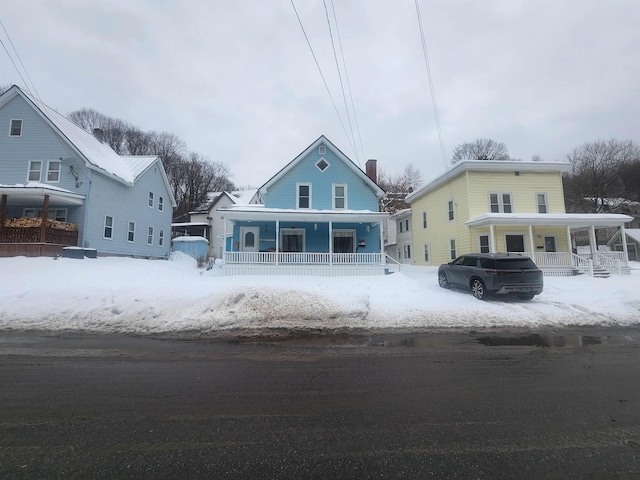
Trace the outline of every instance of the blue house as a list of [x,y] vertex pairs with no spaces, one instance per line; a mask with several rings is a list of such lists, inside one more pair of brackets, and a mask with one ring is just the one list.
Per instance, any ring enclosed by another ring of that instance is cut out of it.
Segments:
[[365,173],[325,137],[321,136],[258,189],[257,195],[261,203],[257,205],[231,205],[217,210],[225,219],[225,250],[223,254],[223,270],[225,274],[283,274],[336,276],[341,275],[366,275],[385,274],[385,261],[383,239],[383,223],[388,214],[379,211],[379,200],[385,192],[376,183],[376,160],[368,160]]
[[168,257],[171,246],[171,224],[173,209],[176,205],[161,159],[157,156],[120,156],[102,141],[99,130],[93,136],[16,85],[0,96],[0,256],[53,256],[61,254],[63,247],[82,247],[101,254],[162,258]]

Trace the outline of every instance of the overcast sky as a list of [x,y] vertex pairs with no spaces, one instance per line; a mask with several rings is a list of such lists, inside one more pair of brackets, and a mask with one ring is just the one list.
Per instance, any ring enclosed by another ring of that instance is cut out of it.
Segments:
[[[398,175],[408,163],[418,166],[426,182],[445,170],[456,144],[486,137],[506,144],[512,157],[527,160],[538,154],[545,160],[562,160],[572,149],[588,141],[611,138],[640,140],[640,0],[469,1],[419,0],[446,160],[442,155],[414,0],[326,0],[352,126],[347,118],[323,0],[293,0],[341,117],[335,112],[290,0],[45,0],[0,0],[0,18],[42,100],[65,115],[84,106],[127,121],[144,130],[168,131],[182,138],[190,150],[227,165],[237,186],[260,186],[323,133],[362,169],[367,158],[376,158],[383,171]],[[0,83],[25,86],[4,49],[0,49]],[[6,34],[0,27],[0,40],[14,54]]]

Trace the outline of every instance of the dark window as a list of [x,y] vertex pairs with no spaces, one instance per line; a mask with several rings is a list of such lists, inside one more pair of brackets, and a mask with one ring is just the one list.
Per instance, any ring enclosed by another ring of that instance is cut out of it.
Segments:
[[10,136],[21,136],[22,126],[22,120],[18,119],[13,119],[11,120],[10,129]]
[[526,257],[521,258],[503,259],[496,259],[496,269],[501,270],[508,270],[531,269],[535,269],[536,267],[532,260]]

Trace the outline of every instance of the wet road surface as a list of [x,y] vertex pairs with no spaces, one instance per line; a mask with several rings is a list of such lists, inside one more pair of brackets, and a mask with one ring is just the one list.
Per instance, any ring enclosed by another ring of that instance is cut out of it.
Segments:
[[376,335],[332,335],[188,341],[110,336],[53,337],[31,333],[0,333],[0,479],[177,478],[283,479],[388,478],[504,478],[508,479],[587,478],[640,478],[640,328],[537,332],[452,332]]

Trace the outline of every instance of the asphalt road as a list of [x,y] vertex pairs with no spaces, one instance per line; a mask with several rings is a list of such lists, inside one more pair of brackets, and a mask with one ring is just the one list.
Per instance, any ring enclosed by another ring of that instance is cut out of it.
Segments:
[[468,479],[610,479],[640,478],[640,328],[636,329],[523,333],[457,332],[393,335],[370,337],[337,335],[275,339],[185,341],[106,336],[49,337],[32,333],[0,333],[0,479],[196,478],[229,479],[447,478]]

